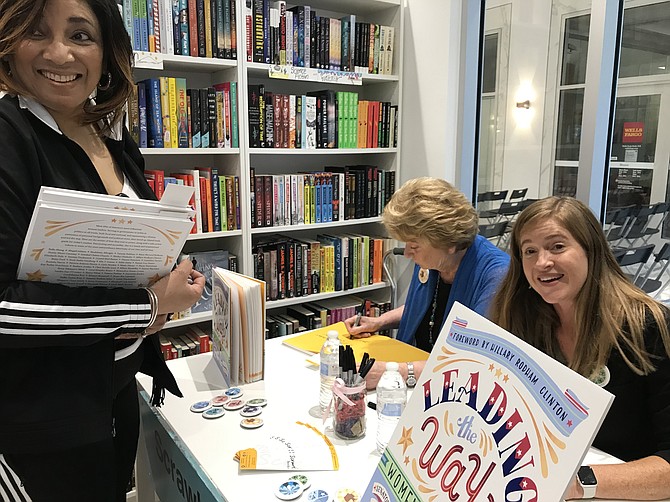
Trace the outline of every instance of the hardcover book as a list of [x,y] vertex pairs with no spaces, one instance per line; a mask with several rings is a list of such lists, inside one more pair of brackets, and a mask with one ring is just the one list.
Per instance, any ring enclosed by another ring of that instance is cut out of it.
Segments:
[[227,385],[235,385],[255,382],[263,379],[264,363],[265,300],[265,282],[220,268],[214,267],[212,271],[213,290],[212,329],[212,347],[213,357],[222,374]]
[[171,271],[192,227],[193,210],[187,204],[193,192],[192,188],[171,184],[166,187],[162,201],[150,201],[47,187],[41,188],[23,246],[17,277],[21,280],[49,282],[70,286],[93,286],[135,288],[148,285]]
[[464,498],[471,500],[558,500],[574,477],[615,396],[457,302],[450,312],[413,393],[361,500],[381,501],[414,500],[437,501]]

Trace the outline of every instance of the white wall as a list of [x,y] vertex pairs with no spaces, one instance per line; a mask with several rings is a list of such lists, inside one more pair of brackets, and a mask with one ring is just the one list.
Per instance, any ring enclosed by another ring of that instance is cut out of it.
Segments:
[[[400,171],[400,184],[412,178],[423,176],[440,177],[455,184],[456,180],[458,109],[460,58],[460,36],[461,0],[405,0],[405,18],[403,68],[402,125]],[[398,305],[403,305],[413,268],[412,261],[396,256],[395,262],[398,291]]]
[[432,176],[446,179],[451,182],[455,182],[456,164],[456,129],[457,125],[460,35],[461,0],[406,0],[404,43],[402,115],[402,136],[400,177],[401,183],[409,179],[421,176]]
[[[507,72],[507,80],[498,82],[498,87],[504,89],[506,117],[504,134],[502,180],[499,188],[512,189],[529,187],[528,197],[537,197],[547,189],[540,190],[540,179],[542,156],[542,141],[544,132],[545,92],[547,85],[547,59],[549,41],[552,2],[531,0],[495,1],[488,0],[487,9],[500,5],[511,4],[511,26],[507,59],[498,62]],[[529,110],[516,108],[516,103],[528,99],[531,105]],[[551,71],[550,79],[555,79],[555,71]],[[487,23],[487,28],[498,28],[492,27]]]

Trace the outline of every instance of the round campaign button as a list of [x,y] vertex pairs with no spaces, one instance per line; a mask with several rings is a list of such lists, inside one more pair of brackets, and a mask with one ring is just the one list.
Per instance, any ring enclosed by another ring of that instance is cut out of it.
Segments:
[[357,491],[347,488],[338,490],[336,498],[337,502],[360,502],[360,497]]
[[241,427],[249,429],[253,429],[261,427],[264,423],[262,419],[255,417],[251,418],[247,418],[243,419],[240,423]]
[[302,493],[304,489],[300,483],[296,481],[290,480],[283,483],[276,489],[275,493],[276,497],[282,500],[293,500],[299,497]]
[[308,477],[302,474],[298,474],[291,476],[287,479],[297,481],[303,486],[304,489],[310,488],[308,487],[312,484]]
[[230,400],[230,397],[229,397],[225,395],[220,395],[215,397],[211,400],[212,407],[213,406],[220,407]]
[[246,404],[250,406],[265,407],[267,404],[267,400],[263,398],[253,398],[255,399],[248,400]]
[[330,498],[328,493],[324,490],[320,489],[314,489],[308,493],[307,498],[308,502],[329,502]]
[[246,417],[251,417],[259,415],[262,411],[261,407],[250,406],[246,406],[240,411],[240,415]]
[[190,410],[193,412],[197,413],[201,413],[205,411],[206,410],[211,408],[211,402],[209,401],[200,401],[191,405]]
[[239,398],[243,396],[243,391],[241,388],[237,387],[233,387],[224,391],[225,395],[231,398]]
[[242,408],[245,406],[245,402],[243,400],[237,399],[232,399],[223,404],[223,408],[226,410],[231,411],[237,410]]
[[213,407],[203,412],[202,417],[208,419],[214,419],[222,417],[225,413],[225,411],[220,407]]

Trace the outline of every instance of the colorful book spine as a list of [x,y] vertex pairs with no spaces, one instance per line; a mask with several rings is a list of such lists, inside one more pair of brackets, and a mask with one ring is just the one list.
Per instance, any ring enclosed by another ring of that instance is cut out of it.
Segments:
[[189,115],[191,123],[191,144],[192,148],[200,148],[201,144],[200,115],[200,94],[198,89],[189,89],[188,92],[191,99],[191,111]]
[[181,49],[180,55],[185,56],[191,56],[191,35],[188,24],[189,25],[188,0],[179,0],[179,46]]
[[202,57],[206,57],[206,11],[209,1],[203,0],[196,0],[195,4],[196,6],[197,39],[197,51],[196,56]]
[[[201,142],[200,144],[201,148],[208,148],[210,141],[209,116],[208,107],[208,92],[207,88],[202,88],[204,89],[199,89],[200,97],[200,118],[201,138]],[[195,109],[193,113],[198,113]]]
[[239,134],[238,115],[237,92],[237,82],[230,82],[231,88],[230,87],[231,123],[231,148],[239,148]]
[[177,77],[175,79],[175,87],[177,95],[177,114],[176,112],[178,147],[181,148],[188,148],[188,141],[189,137],[188,132],[188,116],[186,102],[186,82],[185,78]]
[[139,148],[146,148],[148,145],[148,134],[147,109],[146,88],[144,82],[138,82],[138,92],[139,138]]
[[224,21],[225,17],[224,12],[225,7],[229,0],[216,0],[216,42],[217,40],[215,58],[225,58],[225,36]]
[[237,2],[234,0],[226,0],[230,2],[231,12],[231,40],[230,59],[237,60],[237,15]]

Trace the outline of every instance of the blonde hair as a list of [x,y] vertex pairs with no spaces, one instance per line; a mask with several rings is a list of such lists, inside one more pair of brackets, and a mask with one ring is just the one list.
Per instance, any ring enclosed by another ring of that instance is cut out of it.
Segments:
[[654,371],[654,365],[645,347],[644,333],[647,314],[651,314],[656,324],[666,351],[670,355],[670,338],[666,317],[668,310],[629,281],[614,258],[600,223],[588,207],[576,199],[564,197],[548,197],[532,204],[520,214],[512,230],[510,267],[491,306],[491,320],[558,360],[567,362],[558,345],[555,332],[560,323],[553,306],[545,302],[540,295],[531,289],[523,271],[520,238],[521,232],[529,225],[550,219],[568,231],[584,250],[588,259],[588,271],[586,280],[576,298],[575,324],[577,328],[577,341],[573,358],[568,365],[583,376],[589,377],[607,362],[611,350],[617,350],[630,368],[640,376]]
[[427,240],[432,246],[443,249],[455,246],[458,250],[467,248],[472,244],[478,232],[478,216],[475,209],[465,195],[446,181],[438,178],[421,177],[407,181],[399,190],[395,192],[383,212],[382,221],[391,236],[403,242],[418,238]]
[[[101,29],[100,33],[103,51],[103,72],[111,75],[109,89],[98,89],[95,105],[84,104],[84,124],[92,124],[111,117],[111,122],[102,127],[103,131],[107,131],[113,123],[123,119],[125,105],[132,92],[133,85],[132,66],[133,54],[130,40],[117,6],[116,0],[85,0],[97,19]],[[25,39],[29,36],[41,19],[48,0],[0,0],[0,90],[13,94],[34,98],[12,73],[9,62]]]

